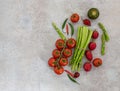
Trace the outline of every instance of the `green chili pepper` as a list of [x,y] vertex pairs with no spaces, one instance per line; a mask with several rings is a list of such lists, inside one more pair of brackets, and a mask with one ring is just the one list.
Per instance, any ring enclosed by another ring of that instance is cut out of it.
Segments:
[[55,23],[52,23],[52,25],[56,31],[63,40],[66,40],[66,38],[62,32],[60,30]]
[[71,30],[71,36],[73,36],[74,32],[74,28],[72,24],[70,23],[69,23]]
[[63,23],[62,26],[62,30],[63,30],[68,19],[69,18],[66,18]]
[[102,30],[105,37],[105,41],[108,42],[110,39],[108,34],[106,30],[104,25],[103,24],[99,22],[98,24],[101,29]]
[[67,73],[68,78],[73,82],[80,85],[77,81],[68,74]]

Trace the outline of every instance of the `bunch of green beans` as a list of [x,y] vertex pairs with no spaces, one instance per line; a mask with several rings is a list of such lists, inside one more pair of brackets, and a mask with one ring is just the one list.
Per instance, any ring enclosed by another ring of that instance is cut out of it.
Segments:
[[93,30],[92,32],[90,29],[87,28],[89,27],[83,26],[80,27],[79,25],[77,35],[77,40],[75,41],[77,41],[75,49],[72,57],[70,63],[72,71],[80,71],[80,70],[82,63],[82,59],[84,55],[84,54],[89,42],[90,42],[92,34]]

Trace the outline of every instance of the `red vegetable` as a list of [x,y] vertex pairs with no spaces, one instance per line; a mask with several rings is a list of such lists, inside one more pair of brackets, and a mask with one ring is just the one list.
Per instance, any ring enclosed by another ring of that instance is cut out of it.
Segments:
[[55,67],[56,65],[56,61],[52,56],[48,61],[49,66],[51,67]]
[[74,77],[74,73],[73,75],[70,71],[67,70],[64,70],[66,73],[73,77]]
[[97,39],[99,35],[98,31],[94,30],[96,31],[93,31],[92,37],[93,39]]
[[55,58],[59,58],[60,56],[60,51],[58,49],[54,49],[52,53],[53,57]]
[[54,72],[59,75],[60,75],[64,72],[64,68],[62,67],[54,67]]
[[60,50],[64,48],[65,42],[63,39],[58,39],[55,44],[58,49]]
[[102,65],[102,59],[98,58],[95,58],[93,61],[93,65],[96,67],[100,67],[98,66]]
[[68,24],[66,24],[66,30],[67,36],[69,33],[69,31]]
[[86,50],[85,55],[86,57],[90,62],[93,58],[93,56],[90,50]]
[[74,74],[74,78],[78,78],[80,75],[80,73],[79,72],[75,72]]
[[73,50],[66,48],[63,53],[64,56],[66,57],[70,57],[72,55],[72,51]]
[[68,59],[66,58],[61,58],[59,62],[60,65],[62,66],[66,66],[68,63]]
[[94,42],[90,42],[88,46],[90,50],[94,50],[96,47],[96,43]]
[[90,62],[86,62],[83,67],[86,72],[90,71],[92,68],[92,66]]
[[74,48],[76,46],[76,42],[75,39],[71,38],[69,39],[68,39],[66,44],[68,48]]
[[70,19],[73,23],[74,23],[78,22],[80,18],[78,14],[76,13],[72,14],[72,15]]
[[84,19],[83,22],[85,25],[90,26],[91,26],[91,23],[89,19]]

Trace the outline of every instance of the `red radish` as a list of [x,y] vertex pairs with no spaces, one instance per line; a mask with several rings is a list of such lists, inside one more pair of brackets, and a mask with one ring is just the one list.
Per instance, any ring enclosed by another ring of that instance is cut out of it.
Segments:
[[85,55],[88,60],[91,61],[93,58],[92,52],[90,50],[86,50]]
[[88,46],[90,50],[94,50],[96,47],[96,43],[94,42],[90,42]]
[[90,62],[86,62],[83,67],[86,72],[90,71],[92,68],[92,66]]
[[89,19],[84,19],[83,22],[85,25],[90,26],[91,26],[91,23]]
[[79,72],[75,72],[74,74],[74,78],[78,78],[80,75],[80,73]]
[[93,39],[97,39],[99,35],[98,31],[94,30],[96,31],[93,31],[92,37]]

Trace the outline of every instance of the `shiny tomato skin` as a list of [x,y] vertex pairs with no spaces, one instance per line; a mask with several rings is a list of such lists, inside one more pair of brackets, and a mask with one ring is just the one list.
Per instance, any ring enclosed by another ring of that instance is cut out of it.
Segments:
[[54,71],[57,75],[61,75],[64,71],[64,68],[62,67],[54,67]]
[[55,44],[58,50],[59,49],[60,50],[64,48],[65,41],[62,39],[58,39]]
[[73,50],[66,48],[63,53],[64,56],[66,57],[70,57],[72,55],[72,51]]
[[78,22],[80,18],[78,14],[76,13],[72,14],[72,16],[70,18],[70,20],[74,23]]
[[66,66],[68,63],[68,59],[66,58],[61,58],[59,62],[60,65],[62,66]]
[[56,49],[54,49],[52,53],[53,57],[55,58],[59,58],[60,56],[60,50]]
[[71,38],[69,39],[68,39],[66,44],[68,48],[74,48],[76,46],[76,42],[75,39]]
[[55,64],[56,60],[52,57],[48,60],[48,65],[51,67],[55,67],[57,65]]
[[93,65],[96,67],[98,67],[102,65],[102,59],[98,58],[95,58],[93,61]]

